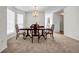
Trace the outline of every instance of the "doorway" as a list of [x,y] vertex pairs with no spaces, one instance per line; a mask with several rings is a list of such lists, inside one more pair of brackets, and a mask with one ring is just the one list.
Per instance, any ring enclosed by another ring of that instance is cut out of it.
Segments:
[[57,33],[64,34],[64,11],[62,10],[60,11],[55,12],[53,18],[53,22],[55,26],[55,32]]
[[60,33],[63,34],[64,34],[64,15],[60,15]]

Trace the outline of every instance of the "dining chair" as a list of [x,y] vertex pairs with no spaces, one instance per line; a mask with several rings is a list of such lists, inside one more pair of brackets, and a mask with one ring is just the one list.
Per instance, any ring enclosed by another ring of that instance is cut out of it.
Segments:
[[32,31],[31,29],[32,33],[31,32],[32,39],[32,44],[33,42],[34,35],[35,36],[39,37],[38,38],[38,44],[39,42],[40,34],[38,28],[36,24],[35,23]]
[[20,31],[19,28],[18,24],[15,25],[16,33],[16,39],[21,35],[23,35],[23,39],[27,38],[24,36],[26,36],[26,32],[24,31]]
[[55,25],[53,24],[52,23],[51,29],[46,31],[46,37],[49,33],[51,37],[51,34],[54,40],[54,35],[53,34]]
[[[36,23],[37,24],[33,24],[29,27],[32,29],[38,29],[39,27],[40,26]],[[38,30],[30,30],[30,34],[32,34],[32,31],[36,32]]]

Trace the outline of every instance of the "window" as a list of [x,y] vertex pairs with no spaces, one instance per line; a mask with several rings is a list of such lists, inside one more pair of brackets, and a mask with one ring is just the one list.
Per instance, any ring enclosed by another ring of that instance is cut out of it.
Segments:
[[23,28],[23,14],[17,14],[17,23],[19,27],[19,28]]
[[11,10],[7,8],[7,35],[11,34],[15,32],[15,13]]
[[46,25],[47,28],[51,28],[51,27],[52,23],[51,25],[52,22],[49,16],[46,21],[47,22]]
[[48,17],[47,22],[47,27],[50,28],[50,17]]

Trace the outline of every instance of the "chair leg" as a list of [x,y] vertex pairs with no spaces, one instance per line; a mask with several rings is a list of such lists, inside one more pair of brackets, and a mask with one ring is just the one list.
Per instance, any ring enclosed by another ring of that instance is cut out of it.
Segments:
[[46,38],[44,34],[43,36],[46,41]]
[[45,38],[46,41],[47,37],[47,35]]
[[24,41],[26,38],[26,33],[24,31],[23,36]]
[[24,35],[23,37],[24,41],[26,38]]
[[40,37],[38,35],[38,42],[39,44],[39,39]]
[[52,35],[53,40],[54,38],[53,33]]
[[17,35],[16,38],[17,40]]
[[32,37],[32,44],[33,42],[33,35]]
[[16,39],[20,36],[17,34],[16,37]]
[[46,34],[46,40],[47,38],[47,32]]

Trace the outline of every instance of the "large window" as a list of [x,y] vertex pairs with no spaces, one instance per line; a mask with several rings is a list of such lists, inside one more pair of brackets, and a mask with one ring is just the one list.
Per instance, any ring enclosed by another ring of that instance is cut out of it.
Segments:
[[51,28],[52,22],[52,20],[49,16],[45,21],[45,27],[47,28]]
[[23,14],[17,14],[17,23],[19,27],[19,28],[23,28]]
[[14,33],[15,29],[15,13],[11,10],[7,8],[7,33],[8,35]]

